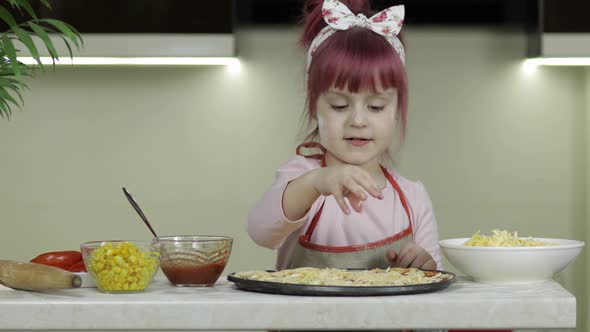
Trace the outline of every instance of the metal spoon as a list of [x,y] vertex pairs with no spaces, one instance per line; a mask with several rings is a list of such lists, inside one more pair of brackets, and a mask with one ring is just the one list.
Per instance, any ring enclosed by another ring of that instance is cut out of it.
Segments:
[[122,189],[127,199],[132,206],[138,214],[154,236],[154,237],[158,238],[158,237],[144,214],[139,206],[131,195],[132,194],[129,194],[125,188],[124,186]]

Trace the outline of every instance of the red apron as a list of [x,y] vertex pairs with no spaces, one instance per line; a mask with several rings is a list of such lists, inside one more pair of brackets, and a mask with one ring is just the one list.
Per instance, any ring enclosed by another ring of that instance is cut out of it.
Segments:
[[[309,267],[327,268],[325,267],[338,268],[388,268],[390,264],[386,256],[386,252],[391,249],[398,252],[405,243],[412,240],[413,231],[412,224],[412,216],[409,205],[406,198],[398,184],[385,167],[380,166],[387,180],[397,193],[399,198],[408,218],[408,227],[402,231],[380,240],[364,244],[348,246],[329,246],[312,243],[311,240],[312,235],[320,219],[325,203],[325,198],[320,208],[314,216],[306,231],[299,239],[293,250],[292,259],[286,268]],[[300,147],[316,147],[326,151],[322,146],[315,142],[311,142],[300,145],[297,149],[297,154],[301,156]],[[319,159],[322,161],[322,167],[326,166],[325,164],[324,153],[304,157]]]
[[[394,249],[398,253],[404,243],[411,240],[413,231],[412,226],[413,220],[407,200],[401,189],[391,174],[381,165],[383,173],[398,195],[409,221],[409,226],[403,231],[378,241],[360,245],[346,246],[328,246],[311,243],[310,239],[320,219],[326,198],[315,215],[304,235],[300,236],[293,252],[292,259],[287,268],[308,267],[314,267],[323,268],[327,267],[340,268],[385,268],[390,265],[385,255],[387,250]],[[298,155],[303,155],[300,151],[301,147],[312,148],[318,148],[322,150],[322,154],[309,155],[304,157],[322,160],[322,167],[325,167],[325,148],[316,142],[309,142],[298,146],[296,151]],[[489,330],[486,332],[512,332],[509,330]],[[476,330],[463,330],[463,332],[485,332]],[[458,332],[462,330],[449,330],[449,332]]]

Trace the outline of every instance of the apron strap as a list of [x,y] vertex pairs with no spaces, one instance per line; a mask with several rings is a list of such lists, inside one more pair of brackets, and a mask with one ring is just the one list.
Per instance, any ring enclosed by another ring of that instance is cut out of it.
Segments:
[[381,165],[382,166],[380,166],[384,174],[393,187],[394,189],[398,194],[400,198],[401,203],[408,217],[410,226],[413,230],[413,224],[412,215],[406,198],[405,195],[399,186],[399,185],[395,180],[392,175],[388,172],[386,168]]
[[[325,158],[326,148],[321,145],[320,143],[316,142],[307,142],[300,144],[296,149],[296,154],[307,158],[317,159],[321,161],[322,167],[326,166]],[[306,155],[301,152],[301,148],[317,148],[321,150],[321,153],[318,154]]]
[[325,198],[316,214],[315,214],[313,219],[305,233],[304,238],[308,240],[310,239],[312,234],[316,227],[320,217],[325,203]]
[[[409,223],[409,229],[411,229],[413,234],[413,226],[412,215],[406,198],[403,192],[398,184],[393,177],[387,170],[386,168],[381,165],[380,166],[383,172],[387,179],[398,194],[400,198],[401,203],[408,217]],[[310,224],[305,233],[301,238],[301,240],[306,241],[310,241],[311,236],[317,225],[321,216],[325,202],[325,198],[319,209],[314,216]]]

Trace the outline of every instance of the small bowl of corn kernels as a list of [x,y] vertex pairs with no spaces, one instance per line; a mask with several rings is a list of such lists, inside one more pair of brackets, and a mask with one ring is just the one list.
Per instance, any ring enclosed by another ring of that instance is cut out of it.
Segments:
[[111,240],[113,241],[94,241],[81,244],[81,250],[84,263],[88,272],[94,280],[99,291],[107,293],[127,293],[142,292],[148,287],[159,267],[161,252],[161,244],[144,241]]

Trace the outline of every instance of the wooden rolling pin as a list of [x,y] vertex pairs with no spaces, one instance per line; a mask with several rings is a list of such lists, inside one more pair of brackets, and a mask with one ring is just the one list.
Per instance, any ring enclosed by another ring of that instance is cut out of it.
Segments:
[[35,263],[4,260],[0,260],[0,284],[15,289],[35,291],[43,291],[76,288],[80,287],[82,282],[80,276],[70,272],[54,267]]

